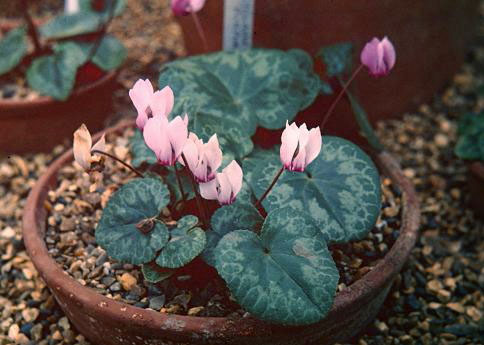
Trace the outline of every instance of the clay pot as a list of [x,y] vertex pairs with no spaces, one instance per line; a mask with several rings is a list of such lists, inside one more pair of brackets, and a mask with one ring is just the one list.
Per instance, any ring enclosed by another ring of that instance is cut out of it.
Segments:
[[[362,104],[367,111],[372,122],[401,115],[427,101],[453,76],[462,63],[478,17],[478,0],[403,1],[395,0],[376,1],[332,0],[292,0],[262,1],[256,0],[255,8],[253,45],[257,47],[287,49],[300,48],[314,56],[321,46],[346,41],[354,42],[354,62],[359,62],[359,53],[366,42],[375,36],[380,37],[387,35],[394,43],[397,53],[397,63],[390,75],[376,80],[363,71],[355,82],[355,91]],[[223,1],[206,1],[205,6],[198,14],[206,35],[210,51],[221,50],[223,19]],[[340,102],[327,126],[325,132],[342,136],[353,140],[357,138],[358,129],[347,102]],[[186,47],[189,54],[205,53],[191,17],[178,17],[183,31]],[[334,97],[320,96],[316,103],[303,113],[316,117],[316,124],[320,124],[320,118],[328,108]]]
[[[298,327],[286,327],[268,324],[250,317],[235,321],[225,317],[195,317],[161,313],[139,308],[115,301],[97,293],[93,289],[83,286],[65,273],[49,254],[44,241],[47,213],[44,204],[49,190],[56,187],[58,171],[65,165],[73,162],[72,152],[66,152],[50,166],[31,191],[24,210],[23,221],[23,235],[27,250],[35,266],[68,317],[79,331],[94,343],[103,345],[140,344],[182,344],[267,345],[310,344],[316,342],[320,344],[331,344],[337,341],[341,342],[355,335],[376,316],[396,276],[408,257],[415,243],[418,234],[419,218],[419,202],[412,184],[403,174],[396,160],[389,153],[384,152],[374,157],[381,169],[402,192],[403,208],[400,234],[394,245],[381,262],[362,278],[341,292],[337,294],[332,308],[326,319],[313,325]],[[110,134],[125,130],[129,126],[133,126],[133,122],[128,122],[106,131]],[[99,133],[93,140],[100,137]]]
[[475,161],[468,166],[469,170],[468,177],[468,187],[470,195],[470,202],[471,206],[474,210],[476,216],[481,217],[479,218],[484,219],[484,204],[483,200],[484,194],[484,163]]
[[[117,71],[105,73],[94,81],[75,88],[69,98],[65,101],[58,101],[46,96],[42,96],[33,100],[18,100],[0,99],[0,125],[2,132],[0,139],[0,152],[7,154],[33,152],[48,152],[56,145],[61,144],[65,138],[72,138],[72,134],[83,122],[92,131],[97,131],[104,128],[106,119],[112,112],[112,94],[116,86]],[[0,30],[6,31],[19,24],[16,20],[0,24]],[[79,71],[79,78],[83,72]]]

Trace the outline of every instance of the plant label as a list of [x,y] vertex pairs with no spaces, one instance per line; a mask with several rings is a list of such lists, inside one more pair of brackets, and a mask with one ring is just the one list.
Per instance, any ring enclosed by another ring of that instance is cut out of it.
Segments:
[[223,38],[223,49],[227,50],[246,49],[252,47],[254,4],[255,0],[224,0],[224,15]]

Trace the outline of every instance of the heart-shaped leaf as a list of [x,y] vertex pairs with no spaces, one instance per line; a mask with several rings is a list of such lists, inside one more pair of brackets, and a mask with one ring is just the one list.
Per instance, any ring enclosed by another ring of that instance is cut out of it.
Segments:
[[[379,173],[371,160],[360,148],[348,141],[338,137],[324,136],[321,154],[309,165],[303,173],[284,171],[281,177],[263,203],[265,210],[269,212],[287,205],[308,212],[317,223],[328,242],[345,242],[364,238],[373,226],[380,212],[381,202]],[[267,152],[264,156],[262,149],[255,158],[249,156],[249,164],[243,164],[245,174],[256,196],[260,198],[270,184],[281,166],[278,153],[273,150]]]
[[159,266],[169,268],[178,268],[187,264],[200,254],[206,246],[206,238],[205,233],[202,229],[198,227],[198,217],[188,215],[178,220],[176,228],[170,231],[170,237],[169,241],[163,249],[156,260],[156,262]]
[[165,246],[169,238],[168,230],[162,222],[156,219],[164,207],[166,207],[170,199],[168,189],[160,179],[150,178],[143,178],[131,181],[121,187],[110,199],[103,213],[95,233],[97,243],[103,247],[109,256],[121,262],[126,262],[137,265],[150,262],[156,257],[156,253]]
[[18,65],[27,52],[26,37],[26,32],[24,27],[20,27],[12,30],[7,33],[0,42],[0,75],[7,73]]
[[350,71],[352,64],[352,44],[348,42],[322,47],[317,54],[317,56],[321,57],[323,61],[326,65],[326,74],[330,77],[339,76]]
[[80,10],[83,11],[93,12],[105,16],[103,17],[108,17],[112,5],[116,6],[115,7],[114,11],[114,15],[117,16],[121,14],[125,8],[126,2],[125,0],[105,0],[104,3],[104,8],[100,11],[98,12],[92,5],[93,0],[80,0],[79,3]]
[[52,55],[39,57],[33,61],[27,72],[27,80],[30,87],[40,93],[51,97],[58,100],[66,100],[69,96],[74,86],[77,70],[79,66],[79,59],[74,56],[76,55],[63,50]]
[[221,239],[215,250],[217,271],[226,282],[234,297],[241,306],[259,319],[281,324],[294,325],[310,324],[321,320],[331,308],[339,278],[339,274],[323,237],[316,226],[311,222],[310,217],[302,212],[287,207],[269,213],[263,225],[260,237],[248,230],[238,230],[230,232]]
[[207,231],[206,235],[207,239],[207,244],[202,256],[205,262],[211,266],[215,266],[216,259],[214,251],[218,243],[223,236],[232,231],[242,229],[249,229],[253,231],[259,230],[264,220],[257,210],[252,204],[238,201],[233,204],[228,206],[223,206],[216,211],[211,218],[211,230]]
[[141,270],[145,280],[151,283],[158,283],[170,277],[174,274],[176,270],[172,269],[164,268],[162,268],[158,266],[154,263],[149,263],[147,264],[143,264],[141,268]]
[[[92,57],[92,62],[105,71],[116,69],[122,64],[126,56],[126,49],[119,40],[112,36],[106,34],[101,41],[95,53]],[[90,56],[94,43],[89,43],[73,41],[65,41],[58,44],[53,48],[57,52],[62,51],[76,58],[79,64],[79,66],[87,62],[87,58]]]
[[132,156],[132,163],[134,167],[140,167],[144,163],[151,165],[157,163],[157,158],[154,152],[147,146],[145,142],[142,134],[140,130],[135,129],[135,134],[129,139],[130,145],[130,149]]
[[96,32],[99,30],[103,22],[101,16],[93,12],[83,11],[73,14],[65,14],[57,16],[39,28],[41,35],[46,39],[59,39]]
[[282,128],[287,120],[293,119],[298,112],[312,103],[319,91],[320,84],[318,76],[312,71],[312,65],[305,52],[292,50],[289,54],[279,50],[261,49],[251,49],[246,51],[223,52],[191,57],[175,61],[166,65],[160,74],[159,83],[160,88],[169,84],[175,94],[174,114],[189,112],[191,129],[206,141],[214,132],[229,143],[221,143],[225,150],[224,144],[231,146],[235,157],[241,157],[253,148],[249,138],[259,126],[272,129]]

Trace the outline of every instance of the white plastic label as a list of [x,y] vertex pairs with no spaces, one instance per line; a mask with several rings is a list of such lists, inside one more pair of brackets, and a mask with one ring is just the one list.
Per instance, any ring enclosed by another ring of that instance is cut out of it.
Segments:
[[254,5],[255,0],[224,0],[224,15],[223,38],[223,49],[225,50],[246,49],[252,46],[253,27]]

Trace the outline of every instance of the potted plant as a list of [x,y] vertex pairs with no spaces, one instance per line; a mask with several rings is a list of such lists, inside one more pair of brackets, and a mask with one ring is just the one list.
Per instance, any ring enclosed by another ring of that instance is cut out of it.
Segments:
[[[324,84],[312,70],[312,59],[302,50],[255,49],[228,53],[218,53],[178,60],[167,65],[160,75],[161,90],[155,92],[149,80],[139,80],[129,92],[138,113],[135,135],[131,137],[131,162],[107,151],[106,138],[125,133],[134,123],[124,124],[92,138],[84,124],[75,132],[73,152],[68,152],[54,162],[30,194],[24,213],[24,238],[27,249],[41,275],[74,325],[92,341],[104,344],[175,344],[293,344],[341,341],[354,335],[376,315],[395,277],[407,258],[416,240],[419,218],[418,202],[413,188],[393,158],[379,146],[370,126],[364,129],[374,143],[373,159],[401,193],[403,205],[399,235],[387,254],[348,286],[336,291],[341,279],[335,247],[366,238],[381,212],[381,183],[378,170],[369,156],[354,144],[342,138],[321,135],[321,129],[290,123],[298,112],[311,104]],[[161,287],[164,282],[180,282],[192,288],[215,281],[220,281],[228,302],[244,310],[242,314],[220,317],[179,315],[149,310],[113,300],[77,282],[59,267],[48,252],[43,236],[57,232],[45,229],[46,210],[42,206],[62,167],[74,159],[80,168],[93,174],[111,174],[108,164],[113,159],[133,173],[108,199],[94,233],[96,241],[113,260],[141,270],[146,284]],[[373,40],[362,53],[362,62],[374,76],[386,74],[394,65],[394,50],[389,40]],[[252,142],[251,138],[260,126],[272,129],[284,127],[278,147],[266,149]],[[332,49],[332,61],[343,68],[347,60],[339,51]],[[349,94],[362,124],[364,113],[353,96]],[[343,84],[346,92],[351,79]],[[384,55],[374,54],[382,48]]]
[[[7,153],[49,150],[69,135],[79,121],[84,121],[94,128],[100,129],[111,108],[111,96],[115,83],[116,70],[121,66],[126,54],[124,46],[114,36],[106,34],[107,27],[115,15],[121,14],[125,1],[95,1],[93,7],[90,0],[79,1],[79,11],[75,13],[62,14],[47,22],[42,23],[35,20],[29,15],[28,0],[23,0],[18,2],[25,19],[23,23],[19,21],[7,21],[0,26],[0,31],[3,35],[0,40],[0,74],[2,89],[0,100],[0,119],[4,133],[0,140],[0,151]],[[84,106],[89,103],[89,110]]]
[[484,209],[482,201],[482,196],[484,192],[484,112],[479,113],[467,113],[460,117],[458,127],[458,140],[455,147],[455,153],[458,157],[467,161],[469,170],[468,183],[470,195],[470,202],[477,216],[484,217]]
[[[358,53],[370,36],[388,34],[400,52],[399,58],[402,62],[383,84],[374,82],[364,74],[356,79],[357,93],[372,122],[398,116],[431,99],[435,91],[443,87],[463,63],[466,50],[476,28],[479,2],[474,0],[458,1],[447,0],[436,3],[417,1],[403,3],[399,1],[373,2],[306,0],[296,1],[235,1],[243,8],[253,2],[253,27],[251,31],[254,47],[286,49],[298,48],[303,49],[313,55],[318,52],[319,47],[345,41],[348,32],[352,32],[352,41]],[[191,55],[221,50],[224,31],[224,6],[230,2],[208,0],[202,10],[198,12],[199,24],[204,29],[207,45],[203,44],[196,33],[197,24],[190,16],[176,16],[183,32],[187,52]],[[331,118],[326,126],[331,134],[339,135],[352,140],[358,139],[358,127],[352,120],[351,108],[347,102],[339,102],[337,109],[338,117]],[[333,97],[321,95],[308,111],[310,115],[320,116],[333,101]],[[321,76],[325,76],[325,68],[320,68]],[[440,44],[434,44],[437,37]],[[240,13],[245,13],[241,8]]]

